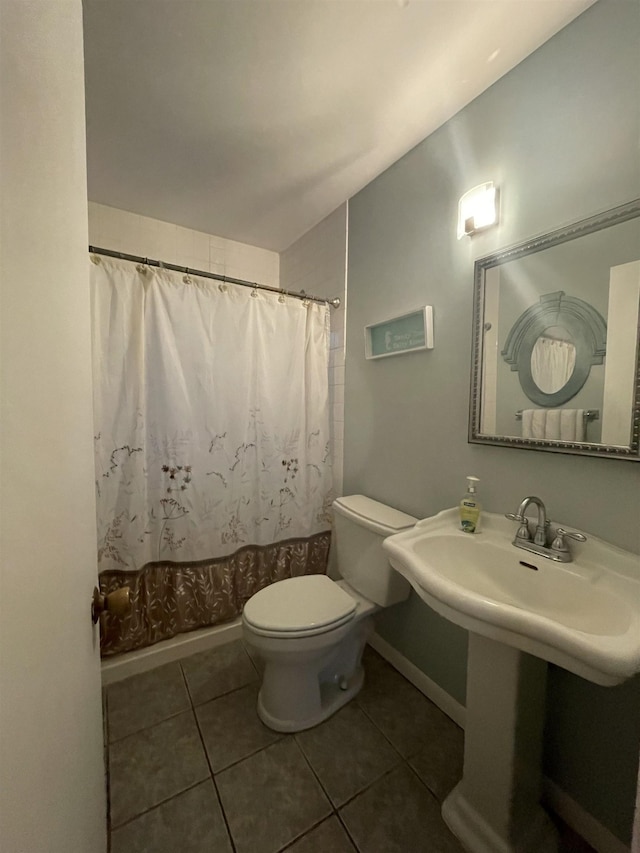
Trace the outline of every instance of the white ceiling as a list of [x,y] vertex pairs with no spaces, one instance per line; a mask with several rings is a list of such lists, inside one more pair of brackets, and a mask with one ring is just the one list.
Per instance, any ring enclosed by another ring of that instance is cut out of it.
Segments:
[[270,249],[283,250],[527,56],[590,5],[594,0],[84,0],[89,197],[93,201]]

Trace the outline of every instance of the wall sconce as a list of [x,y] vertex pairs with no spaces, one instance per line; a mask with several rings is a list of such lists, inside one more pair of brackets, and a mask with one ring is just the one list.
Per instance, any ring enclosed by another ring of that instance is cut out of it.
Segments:
[[470,236],[497,223],[499,216],[499,192],[492,182],[488,182],[475,187],[467,192],[460,198],[458,206],[458,215],[457,236],[459,240],[465,236]]

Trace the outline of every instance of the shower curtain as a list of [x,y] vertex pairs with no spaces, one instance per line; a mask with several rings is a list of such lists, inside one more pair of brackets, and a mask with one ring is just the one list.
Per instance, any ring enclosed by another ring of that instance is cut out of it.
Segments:
[[543,335],[536,339],[531,355],[531,373],[536,385],[543,393],[552,394],[564,387],[571,377],[575,369],[576,355],[575,345],[571,342],[547,337]]
[[181,632],[231,619],[240,613],[245,601],[264,585],[289,576],[325,572],[330,538],[331,476],[329,450],[328,383],[328,306],[271,293],[93,255],[91,267],[98,558],[100,585],[103,593],[128,584],[132,592],[132,609],[125,618],[107,614],[103,624],[102,655],[108,655],[151,644]]

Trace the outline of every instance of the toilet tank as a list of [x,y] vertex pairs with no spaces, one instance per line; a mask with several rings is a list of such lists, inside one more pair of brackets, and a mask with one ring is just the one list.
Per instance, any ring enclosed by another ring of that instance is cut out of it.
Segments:
[[389,606],[406,599],[410,591],[410,583],[392,568],[382,548],[383,539],[402,530],[412,527],[417,522],[416,518],[362,495],[340,497],[334,501],[334,532],[338,569],[343,579],[361,595],[381,606]]

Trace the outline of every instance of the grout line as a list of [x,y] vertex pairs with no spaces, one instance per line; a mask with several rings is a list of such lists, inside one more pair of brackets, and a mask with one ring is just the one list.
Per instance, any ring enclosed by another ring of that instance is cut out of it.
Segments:
[[[192,703],[192,712],[195,719],[196,725],[201,742],[207,764],[209,768],[210,776],[228,836],[232,851],[236,852],[236,846],[234,842],[227,817],[215,779],[215,775],[211,763],[198,717],[196,711],[196,707],[191,699]],[[187,683],[186,676],[181,666],[181,670],[184,681]],[[190,693],[188,698],[192,699]]]
[[324,822],[336,814],[335,810],[330,813],[331,814],[325,816],[297,835],[283,846],[277,849],[276,853],[283,853],[303,838],[314,830]]
[[310,761],[307,757],[301,744],[299,744],[294,732],[294,738],[304,758],[328,799],[333,809],[332,813],[336,815],[344,828],[351,842],[354,846],[356,850],[360,850],[349,832],[340,815],[340,810],[364,793],[403,764],[408,763],[392,744],[391,745],[396,753],[398,760],[392,767],[386,770],[360,790],[339,805],[335,805],[325,788],[320,778],[314,769]]
[[249,652],[245,643],[242,639],[242,646],[243,650],[247,656],[252,665],[257,677],[260,682],[262,676],[252,656]]
[[339,811],[335,813],[338,819],[354,849],[358,853],[360,853],[360,849],[348,828],[342,816]]
[[191,700],[193,709],[202,707],[210,702],[223,698],[252,685],[256,684],[256,679],[241,685],[230,689],[218,695],[206,699],[204,700],[195,702],[192,698]]
[[406,761],[402,760],[392,767],[387,769],[378,777],[370,782],[362,789],[344,801],[336,811],[341,810],[370,789],[371,788],[400,767],[402,763],[406,763]]
[[256,749],[250,753],[215,771],[212,770],[214,777],[221,774],[263,751],[278,743],[282,742],[287,736],[284,732],[280,737],[270,743]]
[[141,817],[146,815],[174,799],[203,784],[209,780],[208,778],[201,779],[189,785],[183,789],[160,801],[113,827],[111,831],[116,831],[132,823]]
[[109,742],[110,746],[120,743],[130,737],[141,734],[143,732],[169,720],[186,713],[192,710],[192,706],[190,705],[178,711],[169,714],[161,719],[149,724],[144,725],[140,728],[130,732]]
[[182,663],[179,659],[178,663],[183,682],[187,693],[187,697],[195,716],[195,708],[192,697],[190,692],[187,678],[182,665]]
[[[255,675],[254,679],[244,684],[232,688],[223,692],[218,695],[210,697],[202,701],[196,701],[193,696],[189,688],[189,683],[186,674],[182,665],[182,661],[188,659],[191,655],[186,656],[182,659],[177,661],[179,665],[186,685],[188,697],[194,709],[215,700],[231,694],[250,685],[261,681],[261,677],[256,666],[242,643],[242,650],[251,664],[252,669]],[[206,652],[214,652],[219,647],[215,647]],[[194,652],[193,655],[203,654],[201,652]]]
[[181,675],[183,680],[187,694],[187,698],[189,702],[195,715],[195,706],[193,698],[191,694],[187,677],[182,664],[182,660],[178,660],[177,662],[179,666]]
[[306,755],[301,745],[298,741],[296,735],[298,733],[293,733],[293,740],[298,750],[320,786],[323,793],[327,799],[332,811],[335,811],[337,807],[334,804],[319,776],[316,772],[307,756]]
[[358,853],[365,853],[358,845],[348,828],[341,814],[341,810],[367,791],[376,784],[396,770],[403,764],[407,764],[406,760],[402,759],[398,764],[384,772],[381,776],[369,784],[362,790],[346,801],[340,806],[340,810],[336,810],[336,814],[339,819],[349,838]]
[[462,775],[456,781],[452,787],[446,792],[441,799],[436,791],[431,788],[427,781],[423,779],[418,771],[411,762],[415,758],[421,753],[418,752],[406,759],[405,762],[414,774],[419,778],[422,783],[437,801],[441,808],[446,798],[453,789],[462,779]]
[[434,792],[430,788],[424,780],[420,776],[413,766],[406,759],[405,763],[411,772],[414,776],[426,790],[429,794],[435,801],[437,806],[441,811],[442,803]]
[[354,698],[359,708],[365,716],[380,733],[403,761],[407,761],[408,760],[400,751],[397,746],[393,743],[385,732],[375,721],[363,706],[358,701],[358,696],[354,697]]

